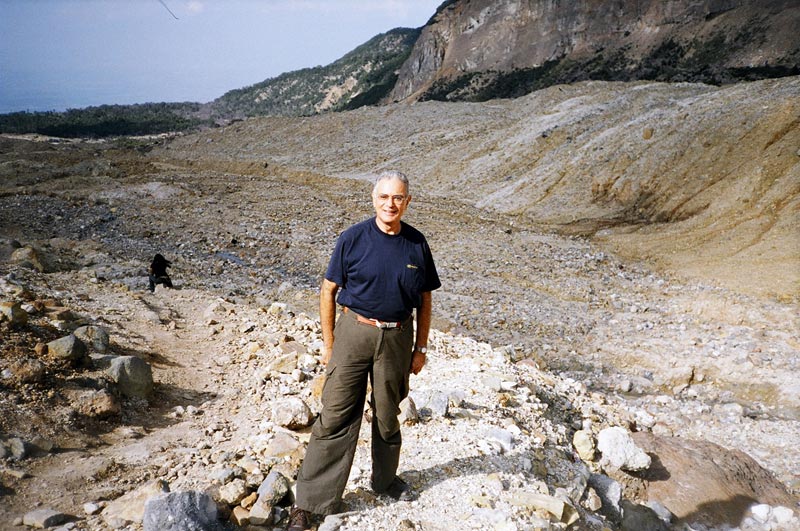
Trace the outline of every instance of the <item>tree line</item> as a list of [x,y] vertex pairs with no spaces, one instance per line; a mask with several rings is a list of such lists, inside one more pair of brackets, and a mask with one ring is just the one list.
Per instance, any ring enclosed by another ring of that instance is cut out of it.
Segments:
[[62,112],[51,111],[41,112],[17,112],[0,115],[0,133],[35,133],[66,138],[147,135],[168,132],[185,131],[213,125],[210,119],[201,117],[203,104],[195,103],[147,103],[131,105],[104,105],[79,109],[72,109]]

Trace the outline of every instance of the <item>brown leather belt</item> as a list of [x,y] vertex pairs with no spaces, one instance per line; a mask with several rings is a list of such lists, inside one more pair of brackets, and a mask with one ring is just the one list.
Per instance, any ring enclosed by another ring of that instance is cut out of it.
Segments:
[[402,326],[403,322],[388,322],[382,321],[375,319],[367,318],[351,310],[347,307],[343,307],[343,313],[351,312],[358,322],[361,323],[371,325],[381,329],[391,329],[398,328]]

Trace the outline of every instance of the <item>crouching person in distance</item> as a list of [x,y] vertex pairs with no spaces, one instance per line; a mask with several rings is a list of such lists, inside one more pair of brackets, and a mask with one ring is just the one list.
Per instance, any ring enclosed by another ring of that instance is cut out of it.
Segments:
[[156,284],[161,284],[168,288],[174,288],[166,269],[171,266],[171,262],[167,260],[160,254],[156,254],[151,263],[149,269],[149,291],[154,292]]

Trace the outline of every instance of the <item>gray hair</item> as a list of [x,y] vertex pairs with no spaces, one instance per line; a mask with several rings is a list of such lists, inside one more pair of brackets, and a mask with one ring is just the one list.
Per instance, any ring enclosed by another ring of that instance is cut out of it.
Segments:
[[377,187],[380,182],[387,180],[396,179],[402,182],[406,190],[407,194],[409,190],[409,181],[407,176],[403,173],[399,171],[393,170],[384,171],[377,175],[374,182],[373,193],[377,190]]

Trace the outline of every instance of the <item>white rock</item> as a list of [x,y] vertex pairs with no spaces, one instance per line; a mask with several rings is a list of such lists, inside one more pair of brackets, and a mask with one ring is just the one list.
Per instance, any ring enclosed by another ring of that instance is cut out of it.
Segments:
[[238,504],[247,494],[247,487],[245,481],[239,478],[238,478],[220,487],[219,492],[220,500],[232,506]]
[[733,419],[738,419],[744,416],[744,407],[740,404],[735,402],[731,402],[723,405],[719,407],[721,413],[726,416]]
[[623,428],[619,427],[611,427],[603,430],[599,433],[597,447],[602,455],[600,462],[601,466],[631,471],[636,471],[648,469],[652,461],[650,456],[637,446],[634,442],[629,432]]
[[337,531],[341,527],[343,523],[343,519],[339,516],[335,515],[328,515],[320,526],[319,525],[318,531]]
[[270,371],[289,374],[297,368],[298,355],[294,352],[290,352],[285,354],[279,354],[269,363],[267,367]]
[[498,444],[503,454],[510,452],[514,448],[513,442],[513,436],[509,431],[498,428],[490,428],[486,433],[485,437],[489,441]]
[[249,321],[244,323],[238,328],[239,333],[244,334],[250,333],[256,329],[257,325],[256,323]]
[[141,523],[143,518],[145,502],[150,498],[163,493],[168,493],[170,489],[168,483],[162,480],[153,480],[146,483],[140,487],[120,497],[108,504],[102,512],[102,516],[109,526],[116,528],[116,524],[122,521],[124,525],[132,522]]
[[647,428],[651,430],[656,423],[656,418],[648,412],[641,410],[636,412],[635,417],[637,424]]
[[569,525],[573,523],[579,519],[579,513],[568,503],[556,497],[536,492],[528,492],[523,491],[514,493],[511,503],[518,506],[527,507],[536,510],[545,510],[555,517],[555,519]]
[[267,311],[269,315],[278,316],[286,312],[287,304],[278,302],[273,302],[270,306]]
[[602,501],[599,496],[593,488],[588,488],[583,505],[583,506],[591,511],[597,512],[602,506]]
[[92,502],[86,503],[82,506],[84,512],[88,515],[94,515],[100,512],[102,508],[98,503]]
[[272,413],[272,420],[277,424],[284,427],[295,430],[309,426],[313,420],[314,416],[309,407],[301,398],[291,396],[278,402],[273,406]]
[[400,412],[398,419],[401,424],[406,424],[411,425],[416,424],[419,420],[419,416],[413,397],[409,396],[400,403]]
[[750,507],[750,511],[755,519],[760,523],[764,523],[768,522],[772,513],[772,509],[770,505],[766,504],[758,504]]
[[579,430],[575,432],[573,439],[573,444],[581,459],[584,461],[590,462],[594,460],[595,452],[595,446],[593,437],[590,431]]
[[316,358],[309,354],[303,354],[298,357],[297,364],[297,368],[307,371],[311,371],[315,369],[319,364]]
[[777,506],[772,509],[772,515],[776,522],[777,523],[782,525],[787,524],[793,520],[794,516],[794,511],[788,507],[782,506]]

